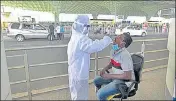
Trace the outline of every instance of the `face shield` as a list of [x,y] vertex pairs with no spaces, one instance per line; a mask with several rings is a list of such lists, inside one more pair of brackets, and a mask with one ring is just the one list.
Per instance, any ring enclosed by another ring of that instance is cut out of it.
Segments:
[[[78,30],[79,29],[79,32],[82,34],[88,35],[90,26],[89,24],[83,24],[75,21],[74,23],[75,27],[75,31],[77,29]],[[78,28],[78,27],[79,27],[80,28]]]

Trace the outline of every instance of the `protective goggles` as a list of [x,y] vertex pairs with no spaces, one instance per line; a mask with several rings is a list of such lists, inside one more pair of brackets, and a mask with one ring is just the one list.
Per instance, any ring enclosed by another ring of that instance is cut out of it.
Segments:
[[77,22],[73,22],[76,24],[83,25],[81,26],[89,28],[91,26],[88,24],[84,24]]

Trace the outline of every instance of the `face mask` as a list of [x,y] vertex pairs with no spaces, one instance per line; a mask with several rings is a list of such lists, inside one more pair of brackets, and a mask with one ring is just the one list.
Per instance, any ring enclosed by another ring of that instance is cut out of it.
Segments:
[[116,45],[112,45],[112,49],[115,51],[119,49],[119,48],[118,44],[114,44]]
[[87,37],[89,33],[88,34],[87,26],[86,28],[85,26],[82,32],[83,35],[84,33]]

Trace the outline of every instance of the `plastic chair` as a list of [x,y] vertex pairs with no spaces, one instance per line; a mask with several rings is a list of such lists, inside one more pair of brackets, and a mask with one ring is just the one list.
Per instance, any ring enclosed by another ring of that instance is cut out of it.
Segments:
[[[120,93],[112,95],[107,98],[107,100],[115,100],[117,98],[121,100],[122,101],[124,99],[128,99],[126,98],[131,97],[135,95],[138,89],[138,86],[140,82],[142,74],[141,76],[141,74],[143,67],[144,61],[144,57],[138,54],[133,54],[131,55],[133,62],[134,72],[135,76],[135,80],[123,80],[126,82],[132,82],[132,83],[128,88],[126,84],[122,83],[123,84],[118,84],[117,87],[118,90],[119,88],[120,92]],[[134,86],[134,89],[131,88]]]

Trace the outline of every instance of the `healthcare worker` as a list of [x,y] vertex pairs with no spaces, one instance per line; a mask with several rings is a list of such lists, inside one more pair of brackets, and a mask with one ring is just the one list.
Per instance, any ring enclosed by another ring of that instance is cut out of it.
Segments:
[[86,15],[78,15],[78,16],[72,26],[72,35],[70,40],[68,44],[67,55],[68,53],[68,68],[69,80],[69,84],[71,95],[71,99],[74,100],[88,100],[88,92],[89,86],[88,82],[89,78],[90,58],[90,54],[96,52],[100,51],[108,46],[112,41],[112,39],[108,36],[104,36],[103,39],[99,40],[91,41],[93,40],[88,37],[89,27],[90,27],[89,22],[89,17]]

